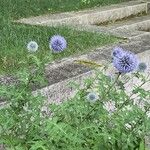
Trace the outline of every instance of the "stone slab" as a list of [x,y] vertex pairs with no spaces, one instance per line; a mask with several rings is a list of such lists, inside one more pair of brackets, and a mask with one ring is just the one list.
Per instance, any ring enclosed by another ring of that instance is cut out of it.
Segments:
[[140,13],[142,12],[146,12],[147,10],[147,4],[146,2],[144,3],[140,1],[129,1],[131,2],[127,2],[115,5],[110,6],[102,7],[91,9],[75,12],[68,12],[56,14],[51,14],[39,16],[38,17],[24,18],[17,21],[16,22],[27,24],[36,25],[44,25],[49,26],[62,25],[71,24],[69,25],[76,24],[95,24],[100,21],[103,22],[110,20],[115,20],[123,18],[131,15],[135,15]]

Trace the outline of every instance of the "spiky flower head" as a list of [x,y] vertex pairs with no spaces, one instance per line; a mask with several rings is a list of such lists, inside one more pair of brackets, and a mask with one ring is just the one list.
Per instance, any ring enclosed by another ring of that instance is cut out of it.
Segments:
[[142,72],[146,70],[147,68],[147,67],[146,63],[142,62],[140,63],[139,63],[138,67],[138,71]]
[[116,47],[113,49],[112,56],[113,57],[119,58],[123,56],[124,50],[120,47]]
[[112,112],[116,111],[117,107],[116,109],[115,102],[113,101],[108,101],[104,103],[103,108],[109,112],[110,113],[114,113]]
[[137,69],[138,64],[138,60],[135,54],[131,52],[125,51],[121,53],[121,55],[119,54],[116,56],[120,55],[118,56],[120,57],[113,57],[113,64],[116,69],[121,73],[128,73],[134,71],[136,69]]
[[50,40],[49,46],[51,50],[52,49],[53,52],[56,53],[62,52],[65,48],[66,50],[67,44],[67,43],[64,37],[63,37],[59,35],[54,35]]
[[94,92],[89,92],[91,93],[88,93],[87,97],[86,97],[89,102],[94,102],[98,100],[99,98],[98,94]]
[[38,45],[35,41],[31,41],[27,44],[27,48],[29,52],[36,52],[38,49]]

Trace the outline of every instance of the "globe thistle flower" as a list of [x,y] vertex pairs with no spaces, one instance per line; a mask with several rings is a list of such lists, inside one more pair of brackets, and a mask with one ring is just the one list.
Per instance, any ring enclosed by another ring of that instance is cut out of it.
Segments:
[[116,47],[113,49],[112,56],[112,57],[121,58],[124,52],[124,50],[120,47]]
[[51,50],[52,49],[53,52],[57,53],[62,52],[65,48],[66,50],[67,44],[67,43],[64,37],[63,37],[59,35],[54,35],[50,40],[49,46]]
[[94,92],[92,92],[88,94],[87,97],[86,97],[89,102],[94,102],[98,100],[99,98],[98,94]]
[[31,41],[27,44],[27,48],[29,52],[36,52],[38,49],[38,45],[35,41]]
[[138,67],[138,71],[142,72],[146,70],[147,68],[147,67],[146,63],[142,62],[140,63],[139,63]]
[[117,107],[116,109],[115,102],[113,101],[108,101],[104,103],[103,108],[109,112],[110,113],[114,113],[112,112],[116,111]]
[[113,60],[113,64],[116,69],[121,73],[128,73],[134,71],[136,69],[137,69],[138,64],[138,60],[135,54],[134,54],[130,52],[126,52],[124,51],[121,55],[117,54],[119,55],[116,55],[120,57],[114,57]]

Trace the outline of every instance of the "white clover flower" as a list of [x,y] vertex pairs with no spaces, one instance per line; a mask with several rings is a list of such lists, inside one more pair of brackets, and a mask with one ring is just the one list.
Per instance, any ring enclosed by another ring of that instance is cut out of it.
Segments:
[[27,48],[29,52],[36,52],[38,49],[38,45],[35,41],[31,41],[27,44]]
[[116,105],[115,107],[115,102],[113,101],[107,101],[109,102],[105,102],[103,106],[104,110],[105,109],[110,113],[112,113],[117,110]]
[[87,97],[86,97],[89,102],[94,102],[98,100],[99,98],[98,94],[94,92],[92,92],[88,94]]

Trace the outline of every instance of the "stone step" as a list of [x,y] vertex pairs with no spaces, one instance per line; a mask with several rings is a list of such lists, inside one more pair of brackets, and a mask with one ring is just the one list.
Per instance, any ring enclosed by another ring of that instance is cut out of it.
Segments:
[[114,20],[121,19],[125,17],[127,17],[131,15],[136,15],[140,13],[146,13],[148,9],[148,3],[140,0],[136,1],[125,2],[123,3],[110,6],[94,8],[76,12],[68,12],[55,14],[51,14],[43,15],[35,17],[25,18],[15,21],[16,22],[27,24],[36,25],[44,25],[48,26],[63,25],[72,25],[76,24],[80,25],[84,24],[85,25],[89,25],[93,24],[93,25],[100,22],[104,22]]
[[131,31],[132,30],[136,30],[143,31],[147,32],[145,31],[148,30],[150,27],[150,15],[146,15],[148,16],[137,17],[127,20],[114,23],[113,25],[109,25],[108,28],[109,30],[114,31],[118,30],[127,29]]

